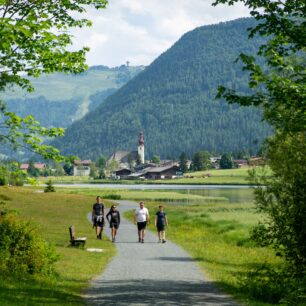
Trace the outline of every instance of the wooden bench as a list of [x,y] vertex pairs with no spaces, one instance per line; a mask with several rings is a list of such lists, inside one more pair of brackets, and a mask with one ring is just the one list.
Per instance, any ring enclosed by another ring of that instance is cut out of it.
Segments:
[[81,245],[84,247],[85,244],[87,239],[86,237],[76,237],[75,232],[75,226],[73,225],[69,227],[70,238],[70,242],[72,246],[76,246]]

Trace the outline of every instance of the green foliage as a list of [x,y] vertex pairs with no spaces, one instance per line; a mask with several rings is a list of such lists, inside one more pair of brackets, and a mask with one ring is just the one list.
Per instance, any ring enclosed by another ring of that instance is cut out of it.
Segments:
[[156,155],[155,154],[152,158],[152,162],[158,164],[160,163],[160,157]]
[[211,167],[210,156],[209,152],[205,151],[197,151],[194,155],[192,161],[192,167],[193,171],[200,171],[209,169]]
[[[49,2],[45,1],[25,2],[0,1],[0,35],[1,39],[0,50],[1,67],[0,78],[0,91],[16,85],[28,91],[34,90],[28,77],[38,77],[43,73],[63,72],[68,73],[78,73],[83,71],[87,68],[85,62],[85,55],[89,48],[84,47],[76,51],[68,51],[68,47],[72,44],[72,36],[67,29],[74,27],[83,27],[92,24],[86,19],[78,19],[76,16],[86,12],[85,6],[90,6],[98,9],[103,8],[108,4],[106,0],[94,1],[90,0],[67,1]],[[31,115],[22,117],[6,110],[5,106],[0,100],[0,141],[7,143],[15,149],[24,146],[48,159],[60,160],[62,158],[57,149],[42,143],[44,137],[55,137],[62,136],[64,131],[60,128],[44,128]]]
[[8,185],[19,186],[23,186],[24,182],[26,178],[26,174],[22,172],[19,168],[19,167],[18,163],[10,162],[11,163],[4,164],[0,164],[0,186]]
[[7,214],[0,216],[0,270],[2,275],[17,275],[21,276],[29,274],[49,274],[53,272],[53,265],[57,259],[57,256],[52,246],[46,243],[41,237],[38,230],[31,221],[24,221],[17,216],[12,214]]
[[[306,170],[305,166],[306,160],[306,138],[305,133],[299,133],[292,135],[287,135],[285,139],[283,133],[278,133],[268,140],[267,150],[266,155],[267,161],[273,172],[273,177],[259,176],[255,171],[252,177],[255,184],[264,183],[267,187],[256,188],[255,193],[258,210],[263,213],[267,214],[266,222],[254,231],[254,236],[267,243],[272,245],[276,250],[278,254],[284,256],[295,268],[297,273],[306,273],[306,247],[305,243],[306,239],[306,196],[305,192],[306,188]],[[261,235],[256,235],[256,231],[260,231]]]
[[233,162],[231,154],[223,154],[221,157],[220,164],[220,168],[223,169],[232,169],[233,167]]
[[179,158],[180,162],[179,161],[180,171],[183,171],[181,172],[186,173],[188,170],[187,159],[187,155],[183,152],[182,152]]
[[44,188],[44,192],[55,192],[55,188],[54,187],[51,179],[46,182],[46,187]]
[[273,171],[273,177],[259,176],[254,172],[252,177],[254,182],[266,185],[266,188],[255,188],[256,201],[258,210],[266,216],[266,221],[253,231],[253,236],[261,243],[267,243],[274,247],[278,255],[284,256],[298,279],[305,279],[306,271],[306,233],[305,229],[306,211],[306,170],[305,163],[306,141],[306,58],[305,54],[306,44],[305,0],[288,1],[267,1],[253,0],[249,1],[239,0],[217,0],[215,4],[224,3],[231,5],[237,2],[243,2],[251,9],[251,13],[260,23],[250,29],[250,38],[257,34],[269,37],[268,41],[259,48],[258,53],[266,59],[266,66],[259,65],[253,56],[241,54],[240,58],[244,64],[244,69],[250,73],[249,86],[251,90],[251,95],[243,95],[239,92],[222,86],[219,89],[218,97],[225,98],[228,102],[243,105],[253,105],[262,107],[264,111],[264,118],[275,128],[275,135],[267,140],[266,147],[266,155],[267,163]]
[[262,112],[251,107],[239,107],[215,100],[216,89],[219,84],[227,85],[237,89],[242,92],[249,92],[247,85],[248,78],[243,72],[241,66],[233,64],[240,52],[254,52],[265,41],[258,36],[254,41],[247,41],[247,28],[257,24],[253,19],[240,19],[235,21],[208,26],[200,27],[186,34],[168,50],[159,57],[149,66],[119,90],[109,97],[95,110],[79,121],[72,124],[67,130],[64,137],[52,143],[66,154],[78,154],[84,158],[96,159],[103,154],[107,156],[117,150],[136,150],[139,131],[143,131],[146,139],[145,148],[145,156],[153,156],[157,151],[161,158],[168,156],[177,157],[180,152],[185,152],[189,157],[197,150],[207,150],[211,152],[234,152],[249,148],[252,154],[258,150],[262,140],[270,133],[268,126],[261,121]]

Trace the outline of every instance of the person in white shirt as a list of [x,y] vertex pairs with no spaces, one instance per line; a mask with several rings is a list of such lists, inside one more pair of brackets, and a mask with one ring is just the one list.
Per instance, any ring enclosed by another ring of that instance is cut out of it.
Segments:
[[145,207],[144,206],[144,202],[140,202],[139,205],[139,209],[138,207],[135,211],[134,219],[134,223],[137,224],[138,230],[138,235],[139,239],[138,242],[143,243],[144,243],[144,238],[146,225],[149,224],[149,212],[147,208]]

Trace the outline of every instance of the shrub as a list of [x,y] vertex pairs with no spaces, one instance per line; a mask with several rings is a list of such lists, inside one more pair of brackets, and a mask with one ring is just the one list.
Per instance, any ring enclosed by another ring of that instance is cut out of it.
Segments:
[[120,198],[122,197],[118,194],[105,194],[107,195],[103,195],[104,200],[105,199],[118,200],[122,199]]
[[55,192],[55,189],[53,185],[51,180],[50,180],[46,182],[46,186],[44,190],[44,192]]
[[4,275],[21,275],[19,276],[30,274],[50,274],[53,270],[53,265],[57,258],[53,247],[46,243],[40,235],[37,227],[30,221],[24,221],[14,214],[10,213],[0,216],[0,273]]

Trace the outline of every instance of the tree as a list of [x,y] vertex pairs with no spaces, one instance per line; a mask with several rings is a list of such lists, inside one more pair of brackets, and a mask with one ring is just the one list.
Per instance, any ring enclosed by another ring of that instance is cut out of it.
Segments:
[[159,164],[160,162],[160,157],[156,155],[155,154],[152,158],[152,162],[156,164]]
[[[305,164],[306,134],[306,75],[305,62],[306,38],[305,1],[301,0],[274,1],[244,0],[217,0],[214,4],[225,3],[231,5],[237,2],[244,2],[251,10],[251,14],[260,22],[250,30],[250,38],[257,34],[269,37],[269,41],[258,50],[258,54],[266,59],[265,67],[258,65],[253,57],[241,53],[240,58],[244,64],[244,69],[250,72],[249,88],[253,91],[248,95],[243,95],[229,88],[219,87],[218,98],[224,98],[230,103],[237,103],[241,105],[251,105],[260,106],[264,111],[264,118],[274,127],[275,135],[269,138],[266,143],[266,159],[273,172],[273,177],[259,176],[253,173],[253,179],[259,186],[255,191],[256,202],[259,212],[266,214],[266,222],[258,226],[254,232],[254,236],[273,246],[278,254],[283,256],[290,264],[296,276],[305,276],[306,270],[306,198],[305,194],[306,170]],[[259,185],[263,183],[267,186],[264,188]]]
[[55,188],[54,187],[51,179],[46,182],[46,187],[44,188],[44,192],[55,192]]
[[206,151],[198,151],[193,155],[192,166],[193,170],[198,171],[207,170],[210,166],[211,165],[210,158],[210,154]]
[[220,164],[220,168],[223,169],[232,169],[233,167],[233,163],[232,156],[229,154],[223,154],[221,157]]
[[32,161],[30,161],[29,164],[27,171],[30,176],[37,177],[39,176],[39,171],[35,166],[34,162]]
[[[31,1],[0,0],[0,92],[18,86],[27,91],[33,91],[29,77],[38,77],[42,74],[55,72],[78,73],[84,71],[87,67],[85,63],[85,54],[89,49],[85,47],[77,51],[68,51],[68,47],[72,44],[72,35],[67,31],[72,27],[79,27],[90,26],[91,22],[86,19],[78,19],[76,16],[86,12],[86,7],[93,7],[97,9],[105,8],[107,1],[103,0]],[[47,137],[54,137],[63,136],[65,130],[61,128],[45,128],[31,116],[21,117],[12,112],[7,112],[5,104],[0,100],[0,141],[10,145],[14,149],[23,146],[49,159],[62,160],[59,150],[51,146],[43,144],[43,139]]]
[[180,168],[180,172],[181,170],[184,174],[185,173],[188,171],[187,158],[187,154],[186,156],[185,152],[182,152],[180,155],[179,160],[180,160],[179,164]]

